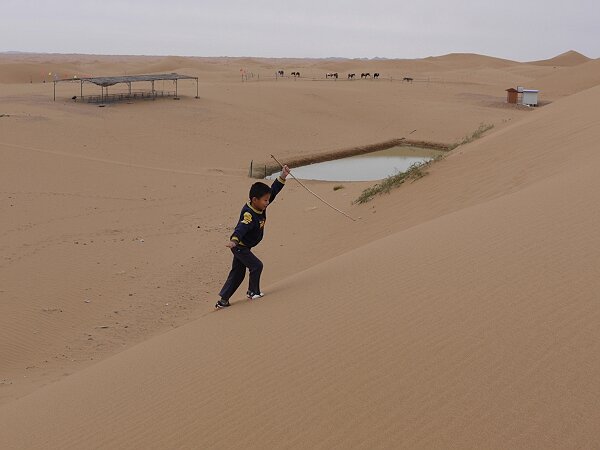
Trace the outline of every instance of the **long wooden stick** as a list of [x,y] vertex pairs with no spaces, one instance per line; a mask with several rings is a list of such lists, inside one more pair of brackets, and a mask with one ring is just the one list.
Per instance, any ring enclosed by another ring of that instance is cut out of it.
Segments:
[[[290,174],[294,180],[295,180],[305,189],[310,193],[317,198],[322,202],[331,208],[345,216],[353,221],[357,220],[355,219],[343,211],[337,208],[329,203],[321,197],[306,186],[290,172]],[[277,159],[274,155],[270,155],[281,167],[283,170],[283,164],[279,161]]]

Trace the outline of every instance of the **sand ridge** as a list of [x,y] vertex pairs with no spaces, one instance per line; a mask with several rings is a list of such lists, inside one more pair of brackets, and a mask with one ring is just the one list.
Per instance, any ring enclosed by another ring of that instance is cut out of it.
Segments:
[[554,57],[546,60],[531,61],[530,64],[538,65],[551,66],[574,66],[582,64],[590,61],[591,59],[584,55],[574,50],[570,50]]

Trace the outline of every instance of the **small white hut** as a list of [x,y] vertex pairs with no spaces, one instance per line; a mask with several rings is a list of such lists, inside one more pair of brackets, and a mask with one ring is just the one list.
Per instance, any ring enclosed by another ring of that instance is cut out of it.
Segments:
[[529,89],[523,89],[522,92],[522,99],[521,103],[524,105],[529,106],[537,106],[538,104],[538,98],[539,90]]

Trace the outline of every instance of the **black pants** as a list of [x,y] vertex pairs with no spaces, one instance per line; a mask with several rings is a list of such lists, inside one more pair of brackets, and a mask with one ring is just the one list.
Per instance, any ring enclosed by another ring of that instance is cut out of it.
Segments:
[[242,246],[237,246],[231,249],[234,256],[231,270],[225,283],[219,294],[222,299],[229,300],[241,284],[245,276],[246,268],[248,268],[250,273],[249,280],[249,290],[256,294],[260,293],[260,278],[263,268],[263,263],[252,253],[250,249]]

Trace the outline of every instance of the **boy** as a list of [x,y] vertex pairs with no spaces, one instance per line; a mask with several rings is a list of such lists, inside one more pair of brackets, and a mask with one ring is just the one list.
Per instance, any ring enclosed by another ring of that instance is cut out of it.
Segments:
[[226,246],[231,249],[233,256],[232,268],[224,285],[219,294],[221,298],[215,306],[218,310],[230,306],[229,300],[244,279],[246,268],[249,268],[249,287],[247,293],[247,298],[253,300],[264,296],[260,289],[260,278],[263,267],[262,262],[252,253],[251,249],[260,243],[263,237],[264,227],[266,220],[266,208],[272,202],[283,187],[290,170],[286,164],[283,168],[280,176],[274,181],[271,187],[261,182],[254,183],[251,187],[249,194],[250,201],[242,208],[239,221]]

